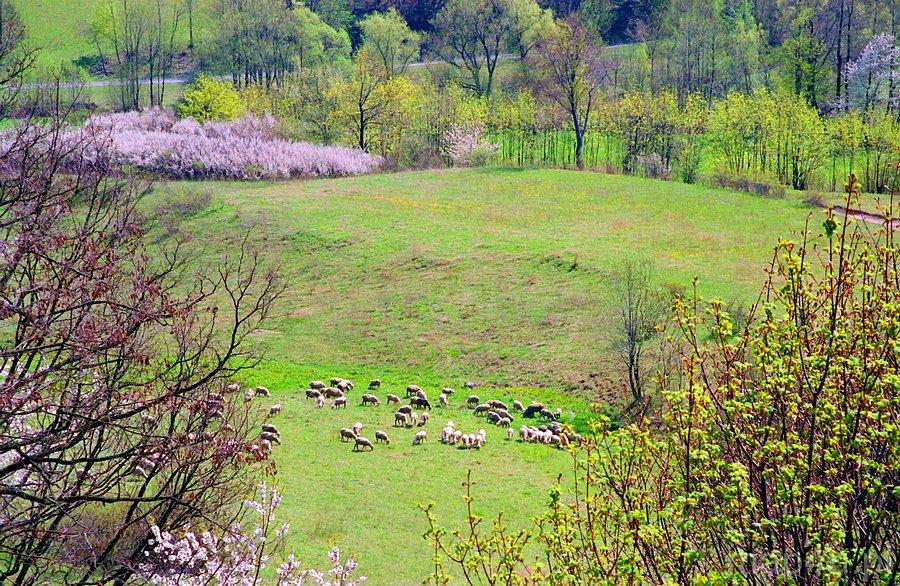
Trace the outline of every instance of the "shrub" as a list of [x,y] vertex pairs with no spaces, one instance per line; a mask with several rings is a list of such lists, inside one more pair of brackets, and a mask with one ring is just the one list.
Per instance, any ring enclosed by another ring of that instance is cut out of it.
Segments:
[[444,152],[456,166],[485,166],[496,153],[498,147],[484,138],[484,124],[477,122],[454,124],[443,136]]
[[777,198],[782,198],[786,196],[786,191],[785,187],[776,181],[763,175],[747,175],[732,173],[724,171],[718,171],[714,177],[714,181],[718,186],[763,196]]
[[244,106],[240,94],[231,83],[221,81],[202,75],[187,87],[177,107],[179,116],[203,122],[214,120],[219,121],[230,121],[239,118],[244,112]]
[[202,124],[193,119],[178,120],[170,110],[152,109],[142,113],[134,112],[93,116],[83,128],[72,131],[74,137],[93,134],[108,137],[102,148],[94,148],[80,164],[102,162],[119,168],[128,167],[171,178],[214,179],[246,179],[337,176],[368,173],[379,168],[382,158],[354,149],[286,141],[277,137],[273,118],[245,116],[233,122],[207,122]]

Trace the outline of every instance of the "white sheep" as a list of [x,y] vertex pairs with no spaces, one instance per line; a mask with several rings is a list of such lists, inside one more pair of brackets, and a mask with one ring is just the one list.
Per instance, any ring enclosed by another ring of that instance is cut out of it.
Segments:
[[411,414],[410,412],[409,423],[409,427],[415,427],[418,423],[418,419],[419,419],[418,415],[414,412],[412,412]]
[[513,439],[514,435],[514,430],[510,427],[508,427],[507,430],[507,440],[510,441]]
[[399,404],[400,402],[400,398],[397,394],[387,394],[386,400],[388,404]]
[[453,444],[459,443],[461,440],[463,436],[463,434],[460,430],[456,430],[454,433]]
[[514,400],[513,403],[513,410],[519,412],[523,412],[524,410],[523,404],[518,400]]
[[282,408],[281,404],[274,404],[270,407],[269,412],[269,417],[273,417],[281,412]]
[[316,407],[320,409],[324,407],[325,403],[325,397],[321,395],[316,398]]
[[519,436],[521,441],[528,441],[528,440],[530,436],[529,429],[525,426],[521,426],[519,430]]
[[428,411],[424,411],[420,416],[418,425],[423,426],[426,424],[429,419],[430,416]]
[[413,441],[413,445],[418,445],[426,441],[427,441],[427,432],[423,430],[415,434]]
[[463,434],[461,440],[462,447],[468,449],[471,445],[472,440],[472,436],[469,434]]
[[356,422],[352,427],[352,429],[356,435],[360,435],[363,425],[361,422]]
[[332,409],[342,408],[346,408],[347,404],[347,397],[339,397],[335,398],[332,404]]
[[438,398],[439,400],[439,406],[444,407],[448,406],[448,401],[447,396],[445,393],[441,393]]

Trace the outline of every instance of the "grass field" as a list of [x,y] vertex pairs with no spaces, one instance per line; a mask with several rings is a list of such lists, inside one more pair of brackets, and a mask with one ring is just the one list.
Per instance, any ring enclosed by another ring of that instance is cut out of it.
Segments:
[[[472,468],[480,512],[489,516],[503,510],[512,525],[523,528],[540,509],[551,481],[570,466],[567,454],[545,447],[505,441],[504,434],[460,408],[464,380],[481,382],[480,397],[535,399],[564,409],[566,420],[583,430],[591,416],[591,402],[602,406],[621,397],[611,333],[615,312],[611,279],[615,264],[628,255],[651,261],[661,282],[686,287],[698,275],[702,293],[750,301],[764,278],[763,269],[778,238],[801,229],[809,213],[818,225],[821,212],[795,199],[774,200],[683,184],[568,171],[488,169],[414,172],[306,182],[178,183],[156,190],[146,203],[150,209],[165,200],[202,203],[182,217],[193,262],[211,267],[246,233],[269,265],[280,265],[288,286],[277,317],[257,339],[268,359],[249,375],[248,384],[266,384],[285,411],[274,419],[286,440],[275,452],[283,494],[282,519],[292,523],[290,546],[310,564],[323,566],[325,551],[333,544],[357,558],[372,584],[416,584],[429,569],[429,550],[421,535],[427,525],[416,504],[436,501],[438,514],[454,527],[464,520],[461,482]],[[447,384],[460,390],[447,413],[433,413],[427,446],[411,446],[412,430],[392,428],[392,409],[358,407],[359,387],[375,376],[386,382],[380,393],[396,392],[415,381],[434,395]],[[347,411],[318,410],[302,397],[308,381],[338,375],[359,383]],[[436,441],[447,418],[467,431],[488,428],[488,445],[480,452],[457,450]],[[395,441],[370,453],[354,453],[338,440],[338,429],[362,421],[365,435],[374,440],[374,429],[385,429]]]

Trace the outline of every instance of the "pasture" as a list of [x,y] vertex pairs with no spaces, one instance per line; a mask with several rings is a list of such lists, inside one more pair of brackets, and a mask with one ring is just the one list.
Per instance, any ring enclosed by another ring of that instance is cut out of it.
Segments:
[[[484,385],[475,392],[485,398],[536,400],[564,409],[564,419],[583,430],[595,409],[606,409],[622,400],[622,384],[608,374],[617,372],[614,339],[615,304],[611,279],[616,263],[626,256],[640,257],[653,265],[659,280],[673,287],[688,287],[696,275],[702,294],[747,302],[753,299],[776,240],[802,228],[808,215],[818,227],[822,212],[795,199],[773,200],[717,189],[625,177],[563,171],[498,169],[466,170],[456,169],[298,182],[174,183],[154,191],[144,203],[150,213],[165,207],[155,239],[164,246],[174,233],[168,215],[177,213],[192,263],[211,267],[246,234],[267,265],[280,266],[288,288],[279,305],[279,315],[254,341],[268,358],[247,377],[247,384],[268,386],[275,401],[284,408],[273,420],[286,441],[274,451],[284,498],[280,518],[291,523],[290,547],[316,566],[331,544],[356,557],[373,584],[416,584],[428,570],[430,553],[421,535],[427,525],[416,503],[437,502],[437,513],[451,524],[464,520],[461,482],[472,468],[480,512],[490,517],[502,510],[511,524],[522,528],[539,512],[552,479],[570,468],[569,456],[551,447],[506,441],[504,433],[462,407],[466,379]],[[426,445],[411,446],[414,430],[393,428],[393,407],[360,407],[359,397],[372,377],[384,380],[379,397],[416,382],[434,398],[443,385],[458,389],[449,408],[432,410]],[[303,395],[309,381],[338,375],[357,382],[346,410],[319,409]],[[488,443],[481,451],[461,450],[438,443],[441,429],[449,418],[466,431],[488,430]],[[386,431],[395,441],[370,453],[353,453],[352,444],[339,442],[338,429],[362,422],[363,435],[373,440],[376,428]]]

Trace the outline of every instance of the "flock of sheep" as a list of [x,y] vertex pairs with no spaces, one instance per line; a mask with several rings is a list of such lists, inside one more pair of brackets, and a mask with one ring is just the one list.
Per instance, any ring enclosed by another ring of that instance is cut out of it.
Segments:
[[[471,394],[465,403],[476,417],[483,416],[487,422],[506,429],[506,440],[514,440],[515,434],[512,426],[515,415],[526,419],[542,418],[546,421],[540,425],[522,425],[519,429],[519,441],[545,444],[561,448],[580,441],[582,437],[561,423],[562,409],[551,411],[540,402],[532,402],[526,407],[519,400],[512,401],[512,409],[503,401],[492,399],[482,403],[479,396]],[[406,387],[406,405],[397,394],[386,393],[385,402],[391,406],[397,406],[394,416],[394,426],[406,428],[424,427],[429,420],[432,404],[426,392],[417,385],[411,384]],[[305,393],[307,399],[315,400],[317,408],[324,408],[328,399],[332,409],[346,408],[349,394],[355,386],[351,380],[333,376],[328,386],[324,381],[312,381]],[[441,434],[441,443],[457,446],[461,449],[479,449],[485,445],[487,432],[482,428],[476,433],[463,433],[452,420],[446,423]],[[375,431],[375,442],[362,435],[363,424],[357,421],[354,425],[339,429],[340,442],[352,442],[354,451],[374,451],[376,443],[391,444],[389,434],[380,429]],[[375,379],[368,384],[368,391],[360,396],[362,406],[379,406],[383,403],[375,393],[381,388],[381,380]],[[260,438],[261,448],[271,450],[271,443],[280,443],[277,429],[271,424],[264,424]],[[455,391],[446,386],[438,396],[437,407],[442,408],[449,406],[449,399]],[[428,440],[427,430],[423,429],[413,434],[412,445],[420,445]],[[249,401],[255,396],[270,396],[268,388],[258,387],[244,395]],[[281,404],[270,405],[269,417],[281,413]],[[465,388],[471,391],[477,385],[466,381]]]

